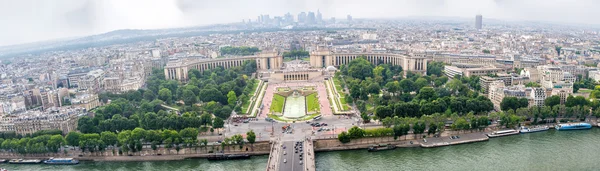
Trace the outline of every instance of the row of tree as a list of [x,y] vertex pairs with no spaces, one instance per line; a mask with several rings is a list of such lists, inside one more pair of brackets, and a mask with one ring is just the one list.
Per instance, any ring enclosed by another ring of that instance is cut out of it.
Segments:
[[[113,149],[113,154],[117,148],[120,154],[132,152],[134,153],[141,151],[145,145],[149,145],[153,150],[157,150],[162,145],[168,149],[174,148],[178,151],[183,148],[202,147],[206,148],[208,142],[206,139],[198,140],[198,129],[194,128],[186,128],[179,131],[171,130],[146,130],[142,128],[136,128],[132,130],[125,130],[118,133],[107,131],[99,133],[89,133],[69,132],[64,138],[61,134],[55,135],[41,135],[32,137],[4,139],[0,138],[0,149],[8,152],[12,152],[22,154],[32,154],[59,153],[61,148],[67,145],[80,148],[84,152],[101,152],[109,149]],[[246,142],[241,135],[237,134],[229,138],[225,138],[224,145],[242,145]],[[254,144],[256,140],[256,134],[252,131],[248,131],[246,140],[249,144]],[[65,154],[68,151],[64,150]]]
[[281,55],[284,57],[308,57],[310,55],[308,51],[302,50],[294,50],[286,52],[285,52]]
[[239,47],[228,46],[220,48],[220,51],[221,55],[236,55],[244,56],[253,55],[257,52],[261,52],[260,51],[257,47],[253,47],[241,46]]

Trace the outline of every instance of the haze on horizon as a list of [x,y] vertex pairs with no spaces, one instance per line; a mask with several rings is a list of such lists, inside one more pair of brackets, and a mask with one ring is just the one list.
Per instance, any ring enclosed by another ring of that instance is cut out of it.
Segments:
[[367,0],[217,0],[54,0],[50,1],[36,0],[26,0],[12,1],[6,0],[0,2],[0,20],[3,24],[0,28],[0,46],[4,46],[56,39],[97,34],[122,29],[153,29],[183,27],[212,24],[237,22],[250,19],[255,20],[259,14],[267,14],[271,16],[281,16],[289,11],[295,18],[300,11],[315,11],[319,9],[325,20],[333,17],[344,19],[349,14],[356,18],[393,18],[413,16],[473,17],[477,14],[482,14],[484,19],[489,18],[517,21],[540,21],[558,23],[575,23],[593,25],[600,25],[600,20],[595,18],[600,15],[600,10],[593,10],[600,5],[600,1],[596,0]]

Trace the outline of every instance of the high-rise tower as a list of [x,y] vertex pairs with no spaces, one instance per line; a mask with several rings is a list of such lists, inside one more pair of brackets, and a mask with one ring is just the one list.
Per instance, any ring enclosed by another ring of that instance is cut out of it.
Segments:
[[475,24],[476,29],[482,29],[482,15],[476,15],[476,19]]

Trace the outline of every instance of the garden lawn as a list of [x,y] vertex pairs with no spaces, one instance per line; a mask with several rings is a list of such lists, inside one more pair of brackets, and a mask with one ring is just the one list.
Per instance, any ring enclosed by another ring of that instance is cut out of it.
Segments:
[[250,101],[252,100],[250,100],[254,95],[258,87],[259,81],[253,80],[250,85],[246,85],[248,86],[252,86],[251,88],[252,91],[247,95],[249,100],[245,101],[242,102],[242,113],[245,113],[247,111],[251,104]]
[[307,96],[306,97],[307,111],[310,112],[319,112],[320,110],[320,105],[317,97],[317,93],[313,93]]
[[282,96],[278,94],[274,94],[273,99],[271,105],[270,111],[273,113],[278,112],[278,113],[282,113],[285,101],[285,97]]

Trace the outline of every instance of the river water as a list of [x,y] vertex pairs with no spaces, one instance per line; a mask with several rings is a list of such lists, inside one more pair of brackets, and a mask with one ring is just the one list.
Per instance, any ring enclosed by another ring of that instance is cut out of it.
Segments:
[[[375,171],[417,170],[538,170],[542,171],[549,170],[600,170],[600,129],[595,128],[591,130],[569,131],[551,131],[496,138],[483,142],[435,148],[402,148],[390,151],[370,152],[364,150],[342,151],[318,153],[316,160],[317,170],[348,171],[362,170]],[[248,160],[222,161],[210,162],[204,159],[194,159],[179,161],[151,162],[86,162],[73,166],[21,165],[0,164],[0,166],[12,170],[104,170],[116,171],[123,170],[149,170],[166,171],[191,170],[264,171],[268,156],[258,156]]]

